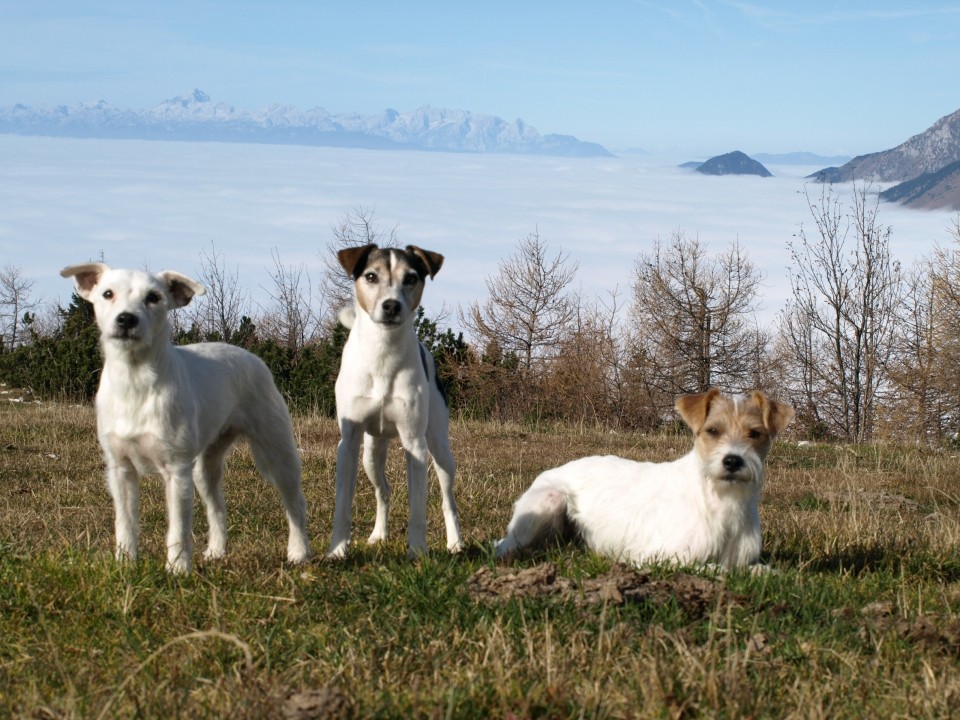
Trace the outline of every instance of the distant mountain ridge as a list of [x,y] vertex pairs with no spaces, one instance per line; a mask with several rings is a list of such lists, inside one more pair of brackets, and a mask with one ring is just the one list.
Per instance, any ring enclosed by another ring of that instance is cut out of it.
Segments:
[[836,164],[841,164],[847,162],[851,159],[850,156],[823,156],[815,153],[798,151],[796,152],[773,154],[767,153],[756,153],[749,156],[764,165],[771,164],[794,165],[807,165],[814,166],[821,165],[825,163]]
[[898,202],[904,205],[921,209],[951,208],[960,210],[960,160],[946,166],[935,172],[927,173],[908,181],[896,185],[880,193],[880,198],[885,201]]
[[425,106],[407,114],[390,109],[368,117],[355,113],[331,114],[319,107],[302,112],[292,105],[275,104],[253,111],[236,108],[226,103],[214,101],[200,89],[190,94],[169,99],[148,110],[120,109],[104,101],[70,107],[45,105],[32,107],[19,104],[0,109],[0,133],[88,138],[243,142],[405,150],[425,150],[478,153],[508,153],[578,157],[613,156],[600,144],[581,141],[570,135],[542,134],[519,119],[509,122],[495,116]]
[[824,168],[809,177],[824,182],[846,182],[854,180],[869,182],[906,182],[927,173],[934,173],[954,162],[960,161],[960,109],[953,113],[941,118],[924,132],[914,136],[903,143],[889,150],[858,156],[841,166]]

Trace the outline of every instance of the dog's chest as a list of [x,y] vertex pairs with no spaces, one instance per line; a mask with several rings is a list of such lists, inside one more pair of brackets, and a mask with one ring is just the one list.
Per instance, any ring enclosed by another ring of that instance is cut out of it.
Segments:
[[116,459],[131,462],[141,474],[154,472],[174,461],[173,448],[191,448],[185,453],[189,456],[193,443],[185,443],[184,439],[190,436],[194,429],[188,426],[192,415],[187,407],[179,407],[177,395],[155,387],[149,392],[135,392],[136,385],[121,385],[118,378],[104,376],[107,385],[102,384],[97,396],[98,433],[105,450]]
[[418,354],[398,352],[396,348],[364,345],[351,338],[345,348],[340,372],[336,384],[338,415],[369,426],[374,430],[389,431],[398,424],[409,422],[412,417],[425,413],[428,394],[427,378]]

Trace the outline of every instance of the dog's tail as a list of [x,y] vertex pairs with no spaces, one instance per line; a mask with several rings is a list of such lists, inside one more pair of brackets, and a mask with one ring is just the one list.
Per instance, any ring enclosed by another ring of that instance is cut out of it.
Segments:
[[342,308],[338,311],[337,316],[338,322],[348,329],[352,329],[356,316],[356,311],[354,305],[350,305]]

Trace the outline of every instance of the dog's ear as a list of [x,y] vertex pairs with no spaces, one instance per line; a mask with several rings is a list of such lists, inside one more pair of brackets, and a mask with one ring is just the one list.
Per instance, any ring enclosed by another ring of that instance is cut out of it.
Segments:
[[681,396],[675,401],[675,408],[687,425],[696,433],[702,428],[709,412],[710,406],[714,399],[720,395],[720,391],[716,388],[711,388],[708,392]]
[[180,273],[173,271],[163,271],[157,274],[166,284],[173,298],[176,307],[183,307],[190,303],[194,295],[204,295],[206,291],[205,287],[200,283]]
[[355,279],[358,278],[366,264],[366,260],[370,253],[379,246],[372,243],[367,245],[345,248],[341,250],[337,253],[338,260],[347,273]]
[[789,405],[771,399],[761,392],[755,390],[752,394],[751,398],[762,410],[764,425],[772,437],[776,435],[788,425],[794,416],[794,409]]
[[78,295],[84,299],[90,301],[90,294],[92,290],[97,284],[101,276],[110,269],[108,265],[101,263],[88,263],[65,267],[60,271],[60,275],[66,278],[73,277]]
[[444,255],[423,249],[409,244],[406,248],[407,251],[420,259],[423,263],[431,279],[433,279],[436,274],[440,270],[444,260]]

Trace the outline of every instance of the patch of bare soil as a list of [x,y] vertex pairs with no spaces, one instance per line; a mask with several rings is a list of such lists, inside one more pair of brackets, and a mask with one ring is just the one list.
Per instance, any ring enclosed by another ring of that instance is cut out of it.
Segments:
[[[893,635],[907,642],[919,644],[931,649],[951,655],[960,656],[960,618],[948,618],[934,613],[923,613],[910,618],[899,613],[894,603],[887,601],[878,601],[865,606],[859,611],[863,621],[858,634],[865,640],[873,640],[876,636]],[[833,612],[834,616],[843,617],[854,617],[854,612],[848,608],[842,608]]]
[[738,604],[744,601],[741,597],[727,592],[721,580],[677,572],[665,578],[654,579],[649,572],[625,565],[616,564],[605,574],[578,582],[570,578],[558,576],[556,565],[552,563],[543,563],[533,567],[516,570],[504,567],[479,569],[467,582],[467,590],[475,600],[489,603],[502,602],[512,598],[535,598],[557,596],[579,605],[644,603],[663,604],[672,600],[692,616],[703,616],[719,603]]
[[338,686],[328,685],[320,688],[309,689],[291,693],[287,696],[282,706],[282,719],[287,720],[346,720],[354,716],[354,709],[351,700]]

